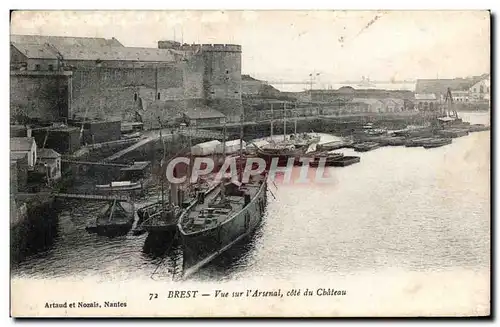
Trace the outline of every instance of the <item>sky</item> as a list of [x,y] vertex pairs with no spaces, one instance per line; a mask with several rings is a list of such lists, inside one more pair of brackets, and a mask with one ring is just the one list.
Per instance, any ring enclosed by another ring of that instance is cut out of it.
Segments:
[[309,81],[309,74],[314,73],[316,83],[328,84],[335,81],[360,80],[364,76],[374,80],[398,80],[424,78],[451,78],[478,75],[490,72],[490,19],[488,11],[44,11],[17,11],[11,15],[11,34],[31,34],[117,38],[124,46],[157,47],[157,40],[174,39],[188,43],[233,43],[242,45],[242,72],[268,81]]

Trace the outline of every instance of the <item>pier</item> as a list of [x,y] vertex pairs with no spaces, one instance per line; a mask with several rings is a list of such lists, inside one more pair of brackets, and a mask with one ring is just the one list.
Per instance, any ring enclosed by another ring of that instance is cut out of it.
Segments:
[[53,193],[53,196],[57,198],[76,199],[88,200],[99,201],[111,201],[126,202],[130,201],[130,197],[129,196],[119,195],[105,195],[78,193]]
[[[153,130],[148,132],[143,136],[144,138],[128,147],[104,159],[105,162],[111,162],[120,158],[125,155],[146,145],[151,142],[156,141],[160,139],[160,130]],[[199,129],[187,128],[185,129],[176,130],[174,134],[189,137],[203,139],[207,138],[210,139],[214,139],[223,140],[223,133],[218,131],[211,130],[205,129]],[[163,140],[172,140],[173,138],[172,129],[161,129],[162,135]]]
[[63,163],[81,165],[85,165],[102,166],[106,166],[120,168],[127,168],[131,165],[113,163],[103,162],[96,162],[84,161],[70,160],[66,159],[62,159],[61,162]]
[[16,199],[23,200],[31,198],[46,196],[49,197],[71,199],[76,199],[96,201],[108,201],[129,202],[131,197],[123,195],[101,195],[97,194],[77,193],[60,193],[42,192],[37,193],[16,193]]

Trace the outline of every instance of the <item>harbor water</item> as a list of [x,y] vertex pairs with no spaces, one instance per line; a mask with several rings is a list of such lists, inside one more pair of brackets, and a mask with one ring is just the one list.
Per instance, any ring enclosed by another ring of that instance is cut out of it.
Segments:
[[[356,153],[362,158],[360,163],[344,168],[327,168],[331,181],[323,184],[313,183],[300,185],[280,183],[278,176],[276,186],[271,185],[267,212],[260,227],[248,242],[241,244],[203,269],[195,278],[201,281],[244,280],[254,278],[290,279],[313,274],[323,275],[382,274],[395,269],[408,272],[443,271],[456,268],[481,272],[490,270],[490,130],[455,139],[452,144],[434,149],[395,147],[385,147],[364,153]],[[39,277],[43,278],[91,276],[101,280],[170,279],[179,260],[177,251],[157,251],[145,248],[147,235],[135,236],[131,234],[112,238],[87,233],[84,228],[93,221],[104,204],[71,200],[64,204],[58,218],[57,232],[53,240],[41,240],[37,250],[19,262],[11,264],[13,275],[17,277]],[[461,117],[474,123],[489,123],[489,114],[465,113]],[[334,140],[334,136],[323,135],[322,141]],[[344,154],[353,154],[354,150],[344,149]],[[147,201],[156,199],[153,191]]]

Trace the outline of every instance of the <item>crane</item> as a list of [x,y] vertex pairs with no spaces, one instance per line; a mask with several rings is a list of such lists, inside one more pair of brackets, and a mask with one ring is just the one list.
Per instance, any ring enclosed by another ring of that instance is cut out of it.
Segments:
[[452,93],[450,88],[447,88],[447,92],[445,98],[445,109],[447,116],[452,117],[456,119],[458,118],[458,114],[455,108],[453,101]]

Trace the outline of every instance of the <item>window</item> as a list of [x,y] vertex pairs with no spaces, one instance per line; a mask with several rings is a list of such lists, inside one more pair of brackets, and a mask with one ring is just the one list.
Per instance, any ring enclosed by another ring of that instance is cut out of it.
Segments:
[[160,100],[160,96],[161,97],[159,92],[157,95],[157,99]]
[[35,70],[40,70],[40,64],[35,64]]
[[478,92],[483,93],[484,90],[482,84],[480,87],[480,91]]
[[51,71],[53,71],[54,66],[51,64],[48,65],[48,70]]
[[135,93],[134,96],[134,101],[137,101],[138,97],[137,93]]

